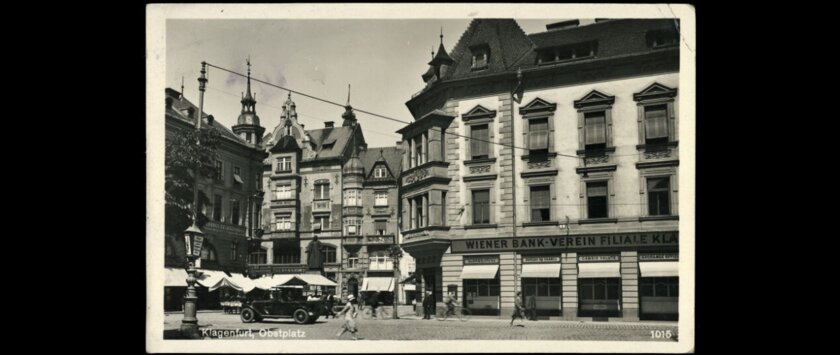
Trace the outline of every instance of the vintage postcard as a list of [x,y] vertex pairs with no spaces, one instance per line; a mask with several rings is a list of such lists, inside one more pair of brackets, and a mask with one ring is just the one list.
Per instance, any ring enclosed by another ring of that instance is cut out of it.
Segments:
[[695,249],[694,225],[696,28],[694,7],[674,4],[250,4],[155,4],[147,6],[147,352],[357,353],[402,352],[556,352],[689,353],[694,351]]

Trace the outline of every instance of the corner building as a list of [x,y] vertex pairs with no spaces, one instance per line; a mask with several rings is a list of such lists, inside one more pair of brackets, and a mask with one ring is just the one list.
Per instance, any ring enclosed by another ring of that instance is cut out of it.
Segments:
[[678,226],[679,120],[678,93],[679,63],[678,28],[673,20],[598,20],[587,25],[573,20],[549,25],[544,33],[525,34],[513,19],[475,19],[448,54],[442,41],[423,78],[427,85],[406,103],[415,120],[397,132],[403,135],[403,171],[400,182],[403,249],[416,259],[419,290],[432,291],[439,307],[446,292],[454,292],[473,313],[510,317],[516,292],[522,291],[523,299],[534,296],[538,317],[555,319],[623,321],[678,318]]

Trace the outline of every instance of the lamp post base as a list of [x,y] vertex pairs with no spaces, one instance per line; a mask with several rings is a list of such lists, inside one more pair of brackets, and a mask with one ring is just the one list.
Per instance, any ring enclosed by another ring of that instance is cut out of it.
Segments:
[[180,328],[180,332],[185,339],[201,339],[202,337],[200,334],[199,328],[197,324],[183,323]]

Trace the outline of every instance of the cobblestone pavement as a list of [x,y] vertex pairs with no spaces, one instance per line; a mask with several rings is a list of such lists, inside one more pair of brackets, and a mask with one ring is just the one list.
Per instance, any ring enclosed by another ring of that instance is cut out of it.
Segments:
[[[462,339],[477,340],[611,340],[673,342],[677,340],[678,328],[675,322],[608,323],[604,322],[541,321],[516,321],[513,327],[509,326],[509,320],[475,317],[465,322],[452,319],[444,321],[424,320],[411,316],[395,320],[368,320],[357,317],[358,337],[367,340],[458,340]],[[242,323],[238,315],[219,313],[198,313],[199,327],[215,331],[204,334],[209,338],[282,339],[286,340],[301,339],[336,339],[336,333],[340,331],[344,320],[319,318],[315,324],[297,325],[290,319],[276,319],[255,323]],[[182,314],[166,314],[164,321],[164,329],[172,331],[180,326]],[[342,339],[353,340],[349,334],[343,334]]]

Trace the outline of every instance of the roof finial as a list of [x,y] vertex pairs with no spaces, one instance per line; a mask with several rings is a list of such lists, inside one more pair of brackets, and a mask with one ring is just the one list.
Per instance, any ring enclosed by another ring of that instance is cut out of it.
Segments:
[[431,56],[433,60],[434,58],[434,48],[432,48],[431,52]]
[[351,84],[348,83],[348,96],[346,106],[350,106],[350,96],[351,88]]
[[250,98],[251,96],[251,90],[250,81],[251,71],[250,54],[249,54],[246,60],[247,66],[248,66],[247,77],[247,97]]
[[441,31],[440,36],[441,44],[443,44],[443,29],[441,25]]
[[184,76],[182,76],[181,85],[181,95],[180,99],[183,99],[184,97]]

